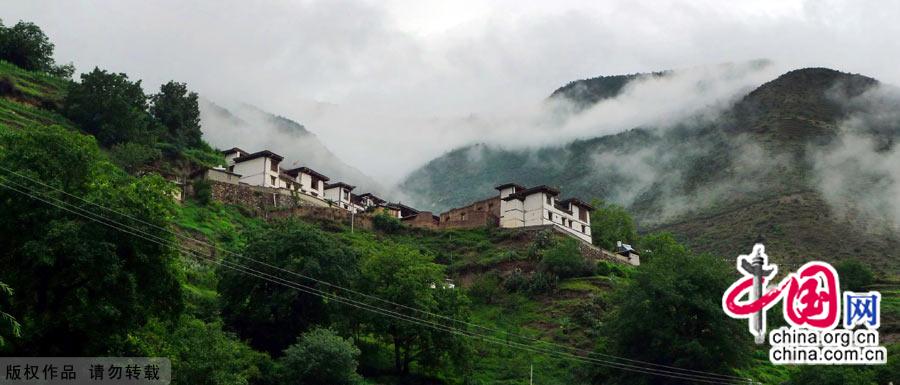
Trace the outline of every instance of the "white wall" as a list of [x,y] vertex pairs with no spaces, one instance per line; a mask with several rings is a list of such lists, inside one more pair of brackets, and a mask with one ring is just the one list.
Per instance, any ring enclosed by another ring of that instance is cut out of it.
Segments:
[[[591,242],[589,215],[586,222],[578,219],[578,206],[573,206],[573,215],[558,209],[554,205],[556,197],[550,196],[551,200],[548,205],[547,200],[548,194],[544,192],[527,195],[523,201],[516,199],[506,201],[501,199],[501,211],[500,227],[511,228],[527,226],[555,225],[572,235],[589,243]],[[500,193],[502,197],[506,189],[505,188]],[[584,224],[584,231],[581,230]]]
[[[234,164],[234,168],[233,172],[242,175],[240,182],[246,183],[251,185],[267,187],[280,187],[280,182],[278,176],[278,171],[271,171],[272,158],[261,157]],[[275,178],[273,183],[273,177]]]

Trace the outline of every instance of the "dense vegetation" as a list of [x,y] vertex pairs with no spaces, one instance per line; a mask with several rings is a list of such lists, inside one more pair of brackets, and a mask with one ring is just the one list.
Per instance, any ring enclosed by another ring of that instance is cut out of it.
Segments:
[[[129,77],[96,69],[74,84],[39,67],[31,71],[0,61],[0,78],[9,88],[0,89],[0,261],[0,354],[56,356],[164,356],[172,359],[175,384],[375,384],[522,384],[533,366],[536,383],[685,383],[676,379],[621,372],[591,363],[589,357],[619,356],[692,369],[796,383],[820,383],[818,371],[775,368],[765,363],[742,337],[745,323],[724,318],[717,300],[734,273],[721,258],[693,252],[666,233],[637,237],[632,219],[623,208],[597,203],[598,240],[624,239],[636,245],[646,257],[640,269],[604,261],[585,261],[573,240],[551,232],[510,231],[491,228],[439,231],[407,228],[388,217],[378,217],[371,231],[331,222],[308,222],[297,219],[265,221],[240,208],[202,199],[176,204],[170,197],[174,186],[160,175],[200,166],[214,154],[202,142],[196,118],[196,96],[181,83],[164,84],[159,94],[147,97]],[[879,368],[829,368],[835,378],[878,381],[897,377],[896,347],[890,365]],[[865,266],[841,266],[862,287],[872,283]],[[897,317],[900,305],[889,297],[885,302],[885,317]],[[147,160],[133,154],[158,148],[160,155]]]

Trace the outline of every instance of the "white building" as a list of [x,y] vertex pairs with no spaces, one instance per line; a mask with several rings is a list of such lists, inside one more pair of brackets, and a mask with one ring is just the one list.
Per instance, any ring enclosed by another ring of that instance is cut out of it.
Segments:
[[280,176],[280,170],[279,166],[284,157],[267,150],[248,154],[237,148],[233,148],[224,152],[229,172],[241,175],[239,182],[257,186],[278,188],[283,186],[283,182],[279,180]]
[[590,226],[590,211],[594,209],[583,201],[573,198],[558,201],[559,190],[545,185],[528,188],[513,183],[509,183],[495,187],[500,193],[500,227],[511,228],[547,225],[554,225],[562,229],[567,233],[589,243],[592,241]]
[[328,177],[307,167],[299,167],[297,168],[283,171],[288,177],[293,177],[295,181],[299,183],[300,192],[322,199],[325,199],[325,182],[329,181]]
[[371,193],[367,193],[356,195],[351,193],[351,203],[361,211],[367,211],[383,205],[388,202],[387,201],[378,197]]
[[351,198],[351,191],[356,187],[342,182],[336,182],[338,183],[326,184],[325,186],[324,195],[325,199],[333,202],[338,207],[356,212],[356,208],[352,207]]

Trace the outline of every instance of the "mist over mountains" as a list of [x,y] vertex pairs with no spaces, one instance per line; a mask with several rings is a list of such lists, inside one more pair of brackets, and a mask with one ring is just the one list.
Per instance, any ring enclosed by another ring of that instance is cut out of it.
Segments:
[[[900,229],[900,151],[895,144],[900,135],[900,98],[896,89],[871,78],[822,68],[800,69],[773,76],[768,62],[756,63],[683,73],[677,71],[596,78],[573,82],[553,92],[547,103],[568,106],[551,131],[560,139],[554,144],[524,146],[514,141],[484,143],[459,148],[435,159],[408,176],[400,185],[421,208],[439,211],[494,194],[493,185],[512,180],[525,185],[544,184],[560,186],[564,195],[608,200],[629,207],[643,230],[669,230],[699,250],[728,256],[736,255],[759,234],[766,236],[772,252],[785,260],[862,258],[895,270]],[[761,76],[771,76],[750,87],[745,86]],[[522,141],[535,134],[525,128]]]
[[268,149],[285,157],[284,168],[306,166],[323,173],[335,181],[342,181],[357,186],[359,192],[372,192],[381,194],[386,191],[384,186],[355,168],[347,164],[337,157],[320,141],[318,137],[301,124],[290,119],[267,112],[248,104],[240,104],[226,108],[207,100],[202,100],[200,107],[204,138],[213,145],[221,149],[236,147],[252,152]]

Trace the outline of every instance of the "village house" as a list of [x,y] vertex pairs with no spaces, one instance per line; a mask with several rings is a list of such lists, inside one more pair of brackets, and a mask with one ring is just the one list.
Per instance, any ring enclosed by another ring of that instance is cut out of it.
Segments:
[[544,185],[528,188],[512,183],[508,183],[495,187],[500,193],[500,227],[509,228],[525,227],[545,225],[554,225],[564,230],[569,234],[591,244],[592,239],[590,227],[590,213],[593,209],[590,205],[576,198],[559,200],[560,190]]
[[590,226],[590,211],[594,209],[588,204],[576,198],[558,200],[559,190],[543,185],[529,188],[513,183],[507,183],[495,187],[500,193],[496,196],[478,201],[463,207],[455,208],[442,213],[439,220],[441,228],[467,228],[487,226],[497,226],[505,228],[515,228],[552,225],[562,230],[569,235],[589,243],[592,241]]
[[279,167],[283,157],[270,151],[265,150],[249,154],[242,152],[239,148],[234,148],[225,152],[227,166],[227,170],[232,173],[241,175],[239,182],[251,185],[274,188],[279,188],[283,186],[280,177],[281,170]]
[[299,185],[299,191],[305,194],[320,198],[321,199],[325,199],[325,182],[330,180],[328,177],[308,167],[300,167],[284,171],[285,174],[293,178]]
[[378,197],[371,193],[366,193],[358,195],[351,193],[351,204],[358,208],[361,211],[369,211],[375,208],[387,203],[387,201]]
[[349,210],[353,212],[357,212],[357,208],[352,206],[351,199],[351,191],[356,187],[342,182],[335,182],[337,183],[326,184],[324,189],[324,195],[325,199],[331,201],[338,207]]

